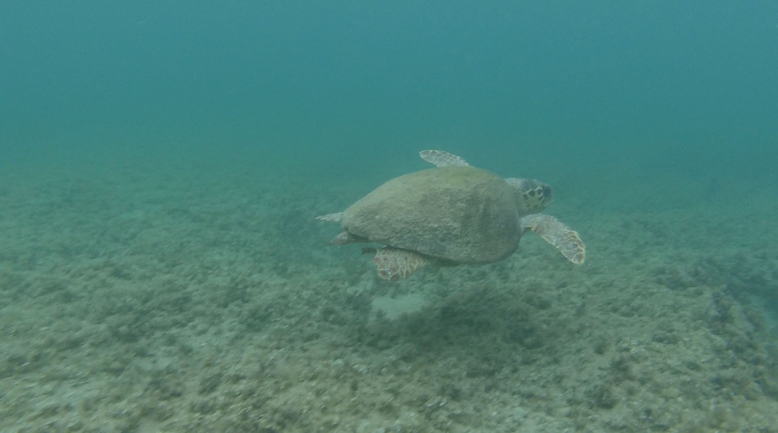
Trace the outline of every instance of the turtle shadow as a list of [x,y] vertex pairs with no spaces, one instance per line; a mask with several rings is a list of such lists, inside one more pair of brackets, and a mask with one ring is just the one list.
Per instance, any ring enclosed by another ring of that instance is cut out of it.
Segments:
[[480,287],[458,289],[438,302],[431,302],[421,311],[405,314],[392,320],[380,316],[370,324],[364,343],[369,347],[393,351],[404,361],[426,363],[448,357],[454,357],[466,364],[466,376],[490,376],[505,368],[515,369],[517,365],[531,364],[556,351],[559,331],[557,327],[547,325],[544,309],[548,307],[528,300],[526,296],[517,296],[508,289],[502,290],[484,285]]

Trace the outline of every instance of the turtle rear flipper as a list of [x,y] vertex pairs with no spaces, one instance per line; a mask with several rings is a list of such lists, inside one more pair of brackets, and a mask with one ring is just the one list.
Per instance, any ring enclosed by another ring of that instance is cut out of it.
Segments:
[[343,212],[336,212],[338,213],[334,213],[318,216],[314,219],[321,221],[332,222],[341,222],[343,218]]
[[368,242],[367,238],[355,235],[347,231],[343,231],[334,238],[329,242],[334,245],[343,245],[353,243],[361,243]]
[[379,277],[386,280],[394,282],[407,277],[417,270],[428,264],[429,260],[419,253],[390,247],[386,247],[377,250],[374,259]]
[[521,217],[521,222],[523,230],[530,230],[540,236],[546,241],[555,247],[569,260],[575,264],[582,264],[585,259],[585,246],[583,242],[576,231],[551,216],[543,214],[532,214]]

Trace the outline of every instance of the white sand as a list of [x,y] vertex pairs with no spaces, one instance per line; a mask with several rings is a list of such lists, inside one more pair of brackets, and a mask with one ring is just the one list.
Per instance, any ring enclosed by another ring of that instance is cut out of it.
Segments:
[[345,176],[336,182],[318,182],[293,174],[284,176],[245,169],[200,169],[183,163],[144,168],[137,166],[5,169],[0,176],[0,431],[6,432],[314,432],[431,432],[774,431],[778,425],[778,336],[766,310],[778,311],[778,264],[774,244],[778,230],[776,196],[731,185],[704,197],[705,184],[642,179],[630,187],[623,178],[605,198],[599,192],[608,178],[560,189],[550,212],[579,230],[588,247],[587,264],[576,268],[537,238],[524,238],[518,254],[496,265],[427,270],[396,284],[381,282],[358,246],[334,247],[327,244],[338,228],[312,220],[315,215],[339,210],[376,184]]

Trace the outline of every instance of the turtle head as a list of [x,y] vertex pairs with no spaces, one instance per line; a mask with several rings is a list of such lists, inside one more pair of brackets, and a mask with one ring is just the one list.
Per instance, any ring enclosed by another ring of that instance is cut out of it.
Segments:
[[533,179],[511,178],[504,179],[513,189],[516,195],[517,207],[520,215],[527,215],[541,212],[549,206],[553,200],[553,191],[550,185]]

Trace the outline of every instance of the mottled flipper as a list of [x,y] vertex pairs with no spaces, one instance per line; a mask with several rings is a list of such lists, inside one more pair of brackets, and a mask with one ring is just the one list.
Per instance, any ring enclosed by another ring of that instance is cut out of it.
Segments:
[[469,164],[462,158],[444,151],[436,150],[425,150],[420,152],[420,157],[424,160],[433,164],[438,167],[457,166],[469,166]]
[[541,214],[532,214],[522,217],[521,221],[523,229],[528,229],[539,235],[546,241],[555,247],[569,260],[575,264],[582,264],[585,259],[585,246],[578,233],[552,216]]
[[377,249],[374,259],[379,277],[386,280],[394,282],[407,277],[428,263],[428,260],[423,256],[415,252],[389,247]]

